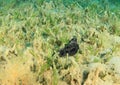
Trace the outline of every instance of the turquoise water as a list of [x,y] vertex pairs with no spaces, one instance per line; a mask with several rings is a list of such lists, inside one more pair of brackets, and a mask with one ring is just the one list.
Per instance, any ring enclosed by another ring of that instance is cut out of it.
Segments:
[[[0,0],[0,15],[4,15],[8,13],[7,12],[15,9],[20,8],[24,10],[25,7],[27,6],[31,6],[37,11],[39,11],[39,8],[43,6],[42,5],[46,2],[48,3],[52,2],[54,4],[54,8],[53,10],[57,12],[62,12],[60,13],[64,12],[63,10],[65,9],[61,7],[63,6],[59,6],[62,5],[63,5],[67,8],[71,9],[75,7],[77,7],[84,10],[88,9],[92,12],[100,15],[104,13],[103,12],[107,11],[114,12],[112,13],[118,15],[116,16],[120,18],[120,0]],[[64,9],[62,10],[60,9]],[[27,16],[26,14],[25,16]]]
[[37,4],[42,4],[44,2],[48,2],[52,1],[56,4],[64,4],[66,7],[72,4],[76,4],[84,8],[89,7],[87,6],[97,5],[101,5],[102,8],[103,6],[103,8],[107,6],[112,9],[113,8],[120,8],[120,0],[0,0],[0,8],[3,7],[5,7],[9,5],[9,7],[11,3],[11,7],[16,7],[20,5],[20,4],[27,3],[32,3],[36,5]]

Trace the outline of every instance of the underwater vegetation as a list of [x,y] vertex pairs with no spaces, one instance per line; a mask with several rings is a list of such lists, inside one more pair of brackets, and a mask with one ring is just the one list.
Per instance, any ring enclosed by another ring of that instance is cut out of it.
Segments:
[[120,26],[120,1],[118,0],[75,0],[0,0],[0,85],[120,85]]

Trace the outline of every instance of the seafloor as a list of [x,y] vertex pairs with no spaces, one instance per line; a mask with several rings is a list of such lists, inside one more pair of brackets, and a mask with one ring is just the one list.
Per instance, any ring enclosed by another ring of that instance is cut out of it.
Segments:
[[[0,85],[120,85],[120,0],[0,0]],[[62,57],[59,56],[59,50],[67,44],[72,37],[76,36],[79,47],[79,51],[75,55],[71,56],[67,55]]]

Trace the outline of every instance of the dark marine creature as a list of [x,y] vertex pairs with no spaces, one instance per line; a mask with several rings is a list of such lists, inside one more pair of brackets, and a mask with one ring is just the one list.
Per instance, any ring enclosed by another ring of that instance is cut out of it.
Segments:
[[75,37],[74,37],[66,44],[64,45],[66,46],[59,51],[59,56],[62,57],[67,55],[68,54],[70,56],[72,56],[76,54],[79,48],[79,46],[77,42],[77,38]]

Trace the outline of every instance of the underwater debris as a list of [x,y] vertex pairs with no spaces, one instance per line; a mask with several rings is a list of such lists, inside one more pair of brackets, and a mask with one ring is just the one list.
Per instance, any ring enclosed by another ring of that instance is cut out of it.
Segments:
[[72,56],[76,54],[79,48],[79,46],[77,42],[77,38],[75,37],[74,37],[66,44],[64,45],[66,46],[59,51],[59,56],[62,57],[67,55],[68,54],[70,56]]

